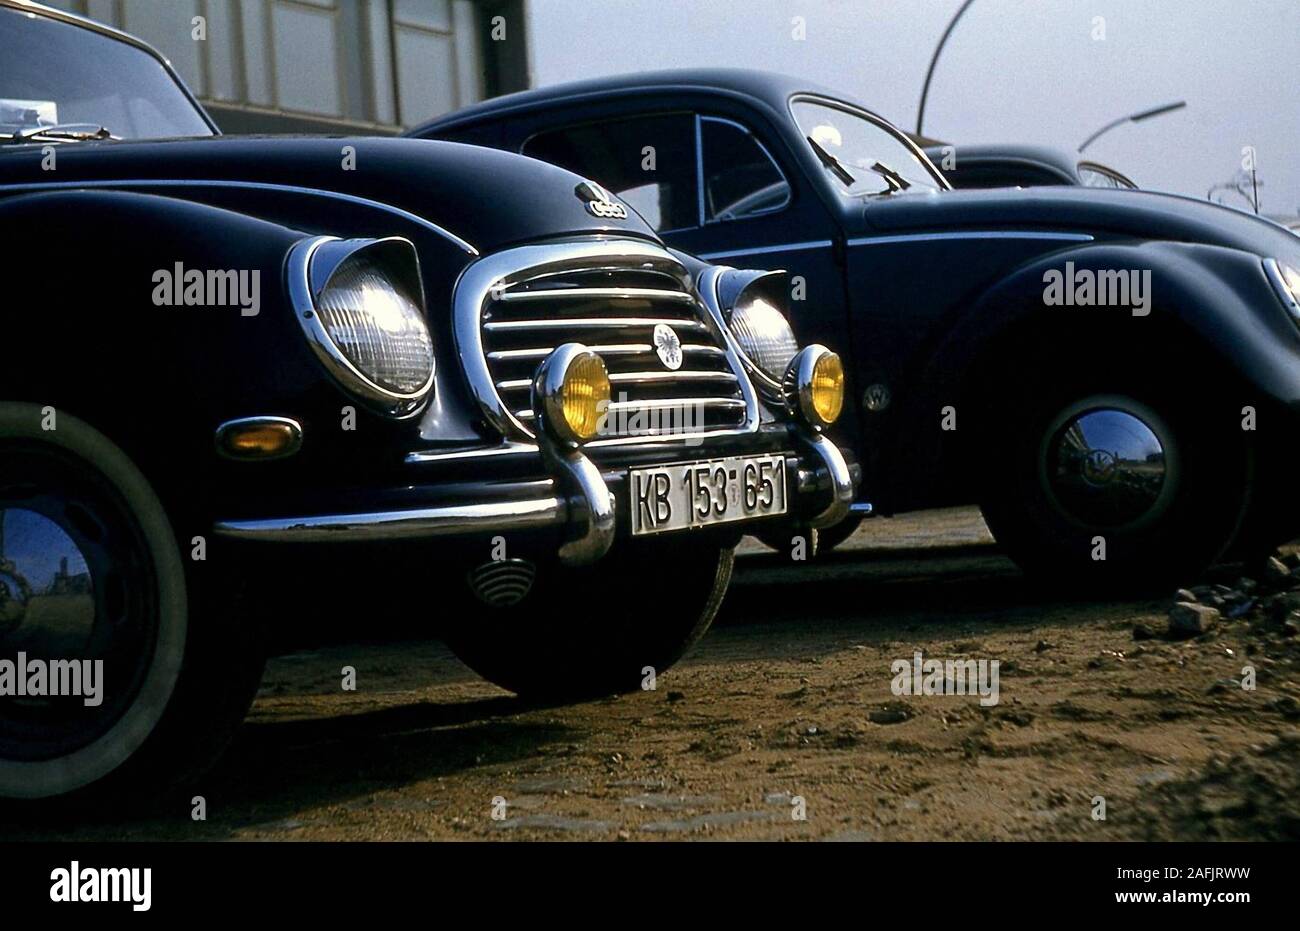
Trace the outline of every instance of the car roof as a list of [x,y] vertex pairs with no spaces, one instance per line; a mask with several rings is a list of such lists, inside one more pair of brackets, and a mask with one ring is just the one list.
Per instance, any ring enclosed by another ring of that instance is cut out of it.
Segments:
[[407,134],[418,136],[481,122],[491,122],[513,112],[527,112],[588,97],[601,97],[615,94],[662,93],[666,91],[700,91],[719,92],[751,98],[782,112],[791,95],[805,93],[833,98],[870,112],[869,108],[850,96],[803,79],[779,73],[754,69],[724,68],[694,68],[623,74],[551,85],[493,98],[437,118],[409,130]]
[[1072,176],[1076,175],[1080,157],[1063,149],[1041,145],[1019,144],[974,144],[970,145],[958,144],[955,148],[959,159],[1001,161],[1028,161],[1053,167],[1066,172]]

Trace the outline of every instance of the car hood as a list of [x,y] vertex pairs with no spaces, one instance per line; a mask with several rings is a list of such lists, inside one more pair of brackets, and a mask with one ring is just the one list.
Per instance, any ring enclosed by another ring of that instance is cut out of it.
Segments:
[[1243,212],[1186,197],[1152,192],[1047,186],[1022,189],[955,190],[932,193],[902,194],[856,204],[847,212],[851,235],[895,235],[905,233],[1021,229],[1080,233],[1109,238],[1133,238],[1189,242],[1228,247],[1264,255],[1296,255],[1296,238],[1268,221]]
[[[626,220],[596,218],[574,190],[581,177],[540,161],[501,151],[449,142],[391,138],[224,137],[158,141],[91,143],[59,146],[56,172],[41,171],[40,148],[0,150],[0,185],[116,180],[129,181],[236,181],[323,190],[376,201],[413,213],[446,229],[484,253],[520,242],[551,237],[606,233],[658,239],[633,210]],[[351,146],[350,168],[343,167]]]

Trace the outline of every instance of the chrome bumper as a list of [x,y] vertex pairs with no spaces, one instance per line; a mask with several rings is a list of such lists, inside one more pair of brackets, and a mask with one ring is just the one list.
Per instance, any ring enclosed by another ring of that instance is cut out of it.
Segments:
[[[334,514],[215,522],[214,531],[220,537],[233,540],[291,544],[330,542],[354,543],[403,541],[464,535],[504,533],[568,527],[571,531],[558,551],[560,559],[571,566],[597,562],[610,548],[616,533],[614,497],[600,469],[580,450],[554,448],[542,443],[542,460],[554,478],[551,494],[537,495],[538,481],[498,486],[510,500],[344,514]],[[829,503],[805,522],[811,527],[826,527],[847,516],[855,494],[855,479],[840,450],[822,435],[799,433],[800,463],[796,488],[799,498],[829,496]]]

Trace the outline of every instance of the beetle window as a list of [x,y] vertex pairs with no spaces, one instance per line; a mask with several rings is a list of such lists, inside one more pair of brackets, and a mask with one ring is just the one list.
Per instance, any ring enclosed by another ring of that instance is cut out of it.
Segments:
[[730,121],[707,117],[700,120],[701,159],[706,221],[734,220],[779,210],[790,201],[790,186],[764,147],[747,129]]
[[1105,170],[1098,166],[1093,166],[1082,163],[1078,166],[1079,177],[1083,186],[1116,189],[1135,189],[1136,185],[1121,176]]
[[698,226],[698,195],[696,183],[695,128],[693,115],[683,113],[658,115],[582,125],[535,135],[523,145],[523,154],[556,164],[594,181],[622,198],[659,232]]
[[833,103],[824,103],[810,99],[795,99],[790,108],[800,131],[841,191],[848,196],[888,194],[903,189],[940,190],[944,184],[938,171],[923,153],[908,142],[899,131],[884,121]]

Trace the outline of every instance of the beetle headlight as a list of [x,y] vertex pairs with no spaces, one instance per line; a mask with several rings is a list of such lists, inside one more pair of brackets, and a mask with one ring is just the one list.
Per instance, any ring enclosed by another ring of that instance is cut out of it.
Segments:
[[432,341],[426,321],[424,297],[416,251],[409,241],[401,239],[346,241],[320,237],[299,245],[291,257],[290,286],[305,282],[306,294],[296,294],[299,320],[319,358],[343,386],[369,405],[391,415],[403,416],[421,407],[433,383],[435,365]]
[[756,370],[778,385],[799,348],[796,338],[787,318],[780,308],[784,299],[785,272],[760,272],[727,270],[718,281],[719,301],[729,329],[747,358]]
[[1272,258],[1264,260],[1264,267],[1267,275],[1277,291],[1280,298],[1296,321],[1300,323],[1300,270],[1289,264]]

